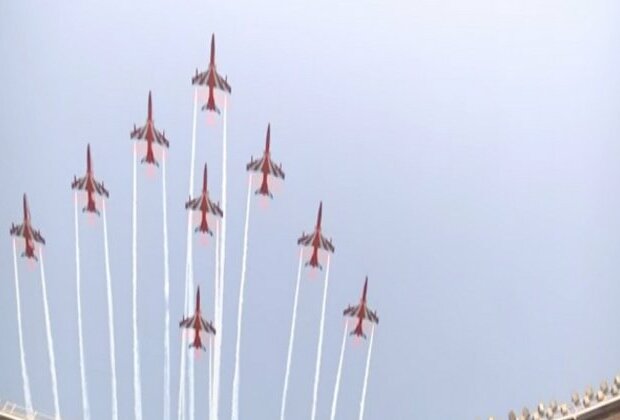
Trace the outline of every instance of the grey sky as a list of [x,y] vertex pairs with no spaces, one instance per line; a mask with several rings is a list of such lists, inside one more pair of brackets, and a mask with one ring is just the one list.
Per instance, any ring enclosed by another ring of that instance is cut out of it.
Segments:
[[[240,394],[242,418],[274,418],[279,410],[296,270],[296,237],[313,226],[319,199],[324,201],[324,229],[336,246],[329,289],[318,417],[328,416],[342,331],[341,309],[358,299],[364,276],[369,275],[369,303],[382,318],[375,338],[366,412],[368,419],[468,419],[490,415],[505,416],[510,409],[561,398],[617,373],[620,330],[616,327],[620,269],[620,142],[619,26],[620,4],[614,1],[476,1],[274,2],[254,2],[0,2],[0,103],[2,204],[0,218],[6,229],[21,218],[21,193],[29,193],[33,221],[47,239],[46,265],[62,412],[68,420],[81,416],[76,318],[72,194],[69,187],[74,174],[83,174],[86,143],[91,143],[96,175],[110,188],[109,217],[121,419],[133,415],[131,344],[131,125],[145,120],[147,92],[152,89],[156,124],[170,137],[168,183],[173,327],[181,316],[185,252],[185,209],[189,168],[192,101],[191,74],[207,65],[209,35],[216,33],[218,69],[229,78],[233,91],[229,111],[228,242],[221,406],[224,417],[229,416],[246,179],[244,164],[262,151],[267,123],[272,122],[272,152],[288,175],[282,190],[266,211],[252,203]],[[139,168],[139,312],[144,418],[162,417],[163,280],[160,176],[150,179]],[[109,366],[101,221],[92,226],[81,219],[82,272],[86,362],[93,419],[109,419]],[[309,417],[322,285],[320,278],[303,281],[289,395],[289,418]],[[38,270],[29,273],[23,260],[20,265],[27,359],[35,407],[51,413],[52,405]],[[0,328],[6,340],[0,348],[0,398],[22,402],[10,239],[0,240]],[[341,419],[357,416],[366,344],[347,348],[339,408]],[[221,125],[207,126],[203,113],[198,130],[197,167],[208,161],[212,196],[220,198]],[[202,286],[205,311],[212,318],[213,245],[195,248],[195,278]],[[206,416],[207,358],[197,362],[197,414]],[[180,334],[172,329],[172,404],[176,407]]]

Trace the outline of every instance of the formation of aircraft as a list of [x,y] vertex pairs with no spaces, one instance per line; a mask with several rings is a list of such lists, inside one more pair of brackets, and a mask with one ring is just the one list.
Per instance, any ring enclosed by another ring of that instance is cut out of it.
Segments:
[[260,188],[254,193],[273,198],[268,186],[268,176],[284,179],[285,175],[282,169],[282,165],[277,165],[272,162],[270,151],[270,123],[267,129],[265,149],[262,158],[255,160],[251,156],[251,161],[245,166],[248,171],[260,173],[262,174],[262,182]]
[[184,317],[179,323],[179,328],[194,329],[194,341],[188,346],[191,348],[206,350],[201,340],[200,332],[204,331],[208,334],[216,335],[216,331],[211,323],[202,318],[200,307],[200,288],[198,285],[197,291],[195,309],[194,314],[190,317]]
[[[146,155],[141,159],[141,163],[159,166],[154,154],[154,145],[169,148],[169,143],[164,132],[160,132],[155,126],[153,118],[152,95],[149,90],[147,116],[145,124],[139,128],[134,125],[130,135],[131,139],[146,141]],[[215,40],[212,34],[209,66],[205,72],[196,72],[191,84],[208,88],[208,101],[201,109],[221,113],[215,102],[214,88],[231,94],[231,88],[226,77],[222,77],[217,71],[215,60]],[[270,148],[270,123],[267,128],[265,146],[262,157],[256,159],[252,157],[245,170],[262,175],[262,182],[255,194],[274,198],[268,183],[269,176],[284,180],[285,175],[281,164],[277,164],[272,160]],[[87,204],[81,211],[100,214],[96,206],[95,194],[106,198],[110,195],[103,183],[95,180],[89,144],[86,155],[86,174],[80,178],[74,177],[71,188],[78,191],[85,191],[87,195]],[[213,236],[207,220],[209,213],[219,218],[224,216],[219,204],[211,201],[207,187],[207,165],[204,165],[202,193],[194,199],[190,196],[184,207],[188,210],[200,212],[200,222],[195,231]],[[327,239],[322,232],[322,202],[319,204],[316,225],[310,234],[303,232],[297,243],[302,246],[312,248],[311,258],[304,265],[322,269],[319,259],[319,249],[334,254],[335,249],[331,238]],[[39,230],[32,228],[26,193],[23,197],[23,223],[19,225],[11,224],[10,236],[25,238],[25,248],[22,257],[38,260],[35,254],[35,242],[46,244]],[[195,310],[191,317],[183,317],[179,324],[179,328],[194,329],[194,340],[188,347],[205,350],[200,333],[217,334],[213,325],[202,317],[200,307],[200,287],[197,288]],[[368,278],[366,277],[361,298],[358,305],[346,307],[342,315],[357,318],[358,322],[351,335],[366,338],[363,328],[363,321],[378,324],[379,320],[375,312],[369,309],[366,301]]]
[[318,210],[317,221],[314,231],[309,234],[302,233],[302,235],[298,240],[298,245],[313,247],[313,252],[310,260],[304,265],[315,268],[323,269],[319,262],[318,255],[319,248],[320,249],[333,253],[335,250],[331,239],[326,239],[322,234],[321,228],[322,210],[322,202],[321,202]]
[[35,254],[35,241],[45,245],[45,240],[42,236],[39,230],[36,230],[32,227],[30,213],[25,193],[23,196],[23,223],[17,226],[13,224],[11,225],[10,234],[12,236],[25,238],[25,249],[21,256],[39,261]]
[[81,211],[95,213],[99,215],[100,213],[96,207],[94,196],[95,193],[101,196],[109,197],[109,193],[102,183],[97,182],[94,177],[92,166],[90,150],[90,144],[87,147],[87,164],[86,175],[78,180],[75,175],[71,187],[72,189],[86,191],[87,193],[87,205]]
[[208,86],[208,99],[206,104],[201,109],[219,113],[221,112],[215,103],[214,92],[215,87],[216,88],[231,94],[231,87],[227,81],[227,77],[223,77],[219,74],[217,72],[215,61],[215,43],[214,34],[212,34],[211,42],[210,61],[207,70],[199,73],[197,69],[195,75],[192,79],[192,84],[195,85]]
[[141,163],[153,164],[158,167],[159,165],[154,156],[153,149],[153,142],[168,149],[169,143],[165,136],[165,132],[158,131],[155,127],[152,114],[152,98],[151,93],[149,90],[148,103],[148,108],[147,119],[145,125],[141,127],[136,127],[135,125],[130,135],[130,139],[143,140],[147,142],[147,154],[141,161]]
[[196,227],[195,232],[207,233],[213,237],[213,233],[208,226],[207,215],[209,212],[217,217],[223,217],[223,212],[220,207],[219,203],[215,203],[210,200],[207,185],[207,166],[205,162],[203,177],[203,181],[202,194],[193,200],[190,196],[188,201],[185,204],[185,208],[194,211],[201,211],[201,220],[200,225]]
[[354,306],[349,306],[343,311],[343,315],[346,316],[357,318],[358,322],[355,329],[350,334],[365,338],[367,337],[363,331],[363,321],[365,320],[377,324],[379,323],[379,319],[375,311],[370,310],[367,305],[366,297],[367,293],[368,277],[366,277],[361,298],[359,304]]

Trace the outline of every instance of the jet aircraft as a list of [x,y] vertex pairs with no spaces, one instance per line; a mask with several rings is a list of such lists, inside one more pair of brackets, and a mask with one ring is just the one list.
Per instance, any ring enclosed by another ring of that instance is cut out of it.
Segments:
[[206,104],[201,109],[220,113],[220,109],[216,106],[214,96],[214,89],[216,88],[230,94],[231,92],[231,87],[227,81],[227,77],[223,77],[219,74],[217,72],[215,61],[215,43],[214,34],[212,34],[211,42],[210,61],[207,70],[199,73],[197,69],[195,75],[192,79],[192,84],[195,85],[208,86],[208,99]]
[[304,265],[322,269],[318,259],[318,250],[321,249],[332,253],[335,251],[335,247],[333,246],[331,238],[329,240],[324,237],[321,230],[322,210],[322,201],[319,207],[316,226],[313,233],[308,234],[302,233],[302,236],[298,240],[298,245],[313,247],[313,252],[310,260]]
[[210,200],[207,185],[207,165],[205,164],[204,168],[202,194],[193,200],[190,196],[188,201],[185,204],[185,208],[194,211],[201,211],[201,220],[200,225],[196,227],[195,232],[207,233],[212,236],[214,236],[208,225],[207,218],[207,214],[210,213],[218,217],[223,217],[223,212],[220,207],[219,203],[215,203]]
[[101,196],[109,197],[109,193],[102,183],[97,182],[94,177],[92,166],[90,150],[90,145],[87,146],[87,164],[86,175],[78,180],[75,176],[71,186],[72,189],[86,191],[87,193],[87,205],[81,211],[95,213],[99,215],[100,213],[96,207],[94,196],[95,193]]
[[11,225],[10,234],[12,236],[19,237],[23,237],[25,241],[25,251],[20,255],[23,257],[30,258],[39,261],[35,254],[35,246],[34,242],[38,242],[45,245],[45,240],[42,236],[39,230],[35,230],[32,226],[30,213],[27,201],[26,193],[23,196],[23,223],[17,226],[13,224]]
[[279,165],[274,164],[271,158],[270,149],[270,123],[267,129],[265,150],[262,158],[255,160],[252,157],[250,162],[245,166],[248,171],[260,173],[262,174],[262,182],[260,188],[254,193],[273,198],[273,196],[269,189],[268,182],[268,176],[284,179],[285,177],[281,164]]
[[147,155],[140,161],[143,163],[152,164],[159,167],[159,163],[155,159],[153,151],[153,142],[164,147],[169,148],[169,141],[166,139],[165,132],[158,131],[155,127],[152,114],[152,98],[151,93],[149,90],[147,119],[144,126],[138,128],[134,123],[134,127],[130,135],[130,139],[143,140],[147,141]]
[[342,315],[357,318],[358,322],[355,329],[350,334],[365,338],[367,337],[363,331],[363,321],[366,320],[370,322],[378,324],[379,323],[379,319],[375,311],[370,310],[367,306],[367,301],[366,301],[368,277],[367,276],[364,284],[362,296],[358,305],[346,307]]

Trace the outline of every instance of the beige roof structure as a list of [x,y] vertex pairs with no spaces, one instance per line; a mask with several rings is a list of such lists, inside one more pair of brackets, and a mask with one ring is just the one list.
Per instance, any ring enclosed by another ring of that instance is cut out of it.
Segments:
[[[588,387],[582,396],[576,392],[572,394],[570,403],[560,403],[553,401],[546,405],[541,402],[534,409],[523,408],[519,414],[514,411],[508,412],[508,420],[620,420],[620,375],[616,375],[610,387],[607,381],[603,381],[600,385],[598,390],[594,391],[592,387]],[[489,417],[489,420],[496,420],[496,417]]]
[[33,412],[28,412],[28,410],[14,403],[8,401],[4,401],[0,400],[0,420],[54,420],[53,416],[49,416],[35,411]]

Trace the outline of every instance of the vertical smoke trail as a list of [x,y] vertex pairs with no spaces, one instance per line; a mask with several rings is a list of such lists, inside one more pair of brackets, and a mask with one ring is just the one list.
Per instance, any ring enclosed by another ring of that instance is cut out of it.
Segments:
[[[188,313],[191,309],[189,307],[191,300],[191,295],[194,291],[194,245],[190,233],[190,237],[187,260],[187,297]],[[188,376],[189,397],[188,418],[190,420],[194,420],[196,407],[194,399],[194,358],[190,357],[187,364],[188,370],[187,374]],[[194,119],[192,129],[192,165],[193,165],[196,143],[196,114],[194,114]],[[192,177],[190,184],[193,187],[194,176],[192,171],[191,175]]]
[[366,365],[364,380],[363,384],[362,395],[360,403],[360,409],[359,420],[363,420],[365,404],[366,395],[368,382],[370,363],[373,344],[374,332],[374,324],[370,334],[370,340],[368,350]]
[[[193,265],[193,242],[191,236],[191,227],[190,227],[187,257],[187,280],[188,305],[187,312],[189,313],[191,309],[190,308],[191,296],[194,290]],[[188,364],[188,376],[189,396],[188,400],[189,404],[188,411],[188,420],[194,420],[195,416],[195,394],[194,382],[195,378],[194,371],[194,357],[189,357]],[[197,110],[197,88],[195,88],[195,103],[193,119],[192,136],[192,146],[190,172],[191,177],[190,184],[190,196],[193,189],[194,179],[194,166],[195,154],[196,132]]]
[[78,311],[78,335],[79,353],[80,373],[82,398],[83,414],[84,420],[90,420],[90,413],[85,365],[82,323],[81,296],[80,254],[79,239],[78,201],[77,191],[74,195],[74,209],[75,231],[75,253],[76,275],[77,313]]
[[48,346],[48,351],[52,384],[52,389],[54,402],[55,416],[56,420],[60,419],[59,399],[55,360],[50,318],[45,276],[43,252],[40,247],[40,270],[45,319],[46,331]]
[[235,360],[235,364],[233,382],[232,409],[232,420],[238,420],[239,416],[239,391],[240,371],[239,373],[240,366],[239,362],[240,356],[241,332],[243,309],[244,290],[245,286],[247,263],[248,233],[249,227],[249,221],[251,198],[252,174],[249,175],[247,198],[246,205],[245,223],[241,275],[239,295],[237,330]]
[[322,347],[324,331],[324,327],[326,303],[330,266],[330,255],[328,254],[324,287],[322,307],[321,317],[320,321],[319,338],[318,344],[316,366],[314,383],[313,394],[313,399],[311,420],[315,420],[316,416],[318,389],[320,373],[322,352]]
[[212,401],[212,378],[213,380],[212,373],[212,360],[213,346],[213,342],[214,341],[210,340],[209,345],[209,369],[208,387],[209,416],[209,420],[211,417],[212,413],[211,409]]
[[[186,361],[187,337],[186,333],[183,329],[181,332],[181,357],[179,375],[179,385],[178,408],[178,420],[185,419],[185,374],[186,368],[185,359]],[[188,301],[187,290],[184,297],[184,312],[187,313]],[[187,278],[187,266],[186,268],[186,280]]]
[[224,292],[225,265],[226,243],[226,225],[227,209],[226,205],[227,199],[227,96],[224,96],[223,127],[222,164],[222,198],[221,207],[224,214],[221,223],[221,236],[219,286],[218,307],[219,317],[215,339],[215,353],[214,358],[215,362],[214,383],[214,410],[215,420],[217,420],[219,415],[219,397],[221,362],[221,347],[223,332],[223,314]]
[[20,298],[19,279],[17,261],[16,241],[13,238],[13,254],[14,272],[16,296],[18,331],[20,354],[21,371],[22,375],[23,383],[24,403],[28,412],[32,414],[32,401],[29,380],[26,364],[25,355],[21,314],[21,305]]
[[[186,264],[185,281],[184,306],[184,312],[189,314],[190,308],[190,297],[192,290],[190,287],[190,277],[194,276],[191,268],[192,262],[192,245],[191,212],[189,212],[187,222]],[[185,409],[186,372],[187,344],[187,335],[183,331],[181,342],[181,355],[179,381],[178,420],[185,419]],[[190,173],[189,180],[189,196],[193,192],[195,165],[195,154],[196,132],[198,91],[196,87],[194,91],[193,116],[191,147]]]
[[111,380],[112,408],[112,420],[118,420],[118,400],[116,370],[115,343],[114,320],[112,287],[109,254],[107,223],[105,200],[102,200],[103,227],[106,279],[108,314],[108,321],[110,349]]
[[164,346],[164,394],[163,409],[164,411],[163,420],[170,420],[170,318],[169,295],[169,259],[168,238],[167,215],[166,158],[165,151],[162,156],[162,198],[163,220],[163,231],[164,271],[164,287],[165,321]]
[[[219,289],[219,274],[220,266],[219,268],[220,232],[220,222],[218,219],[216,223],[215,256],[215,266],[214,289],[214,325],[219,325],[218,303]],[[209,408],[210,420],[214,420],[216,417],[214,409],[214,380],[215,362],[214,358],[215,352],[214,348],[215,344],[215,338],[213,338],[210,343],[211,354],[210,357],[210,362],[212,365],[212,369],[210,373],[210,393]],[[220,332],[216,331],[216,335]]]
[[304,249],[300,248],[299,259],[295,291],[290,336],[288,348],[286,367],[284,385],[282,398],[280,419],[284,420],[289,378],[292,354],[295,335],[296,321],[298,300],[300,284],[302,264],[303,250]]
[[[181,357],[179,373],[179,384],[178,407],[178,420],[182,420],[185,419],[185,383],[186,375],[185,377],[186,367],[186,356],[185,352],[187,351],[187,334],[183,329],[181,332]],[[187,289],[184,298],[184,313],[188,313],[187,309],[189,304],[188,299]],[[186,266],[186,283],[187,281],[187,268]]]
[[331,420],[335,420],[335,417],[341,377],[343,363],[346,344],[346,341],[348,329],[348,325],[349,324],[345,323],[339,362],[338,366],[334,391],[332,404],[331,411]]
[[132,212],[132,312],[133,334],[133,369],[134,391],[134,414],[135,420],[142,420],[141,392],[140,371],[139,348],[137,325],[137,162],[137,146],[134,144],[133,159],[133,189]]
[[[178,409],[178,420],[185,419],[186,412],[185,399],[186,373],[186,362],[187,340],[187,334],[183,329],[181,332],[181,357],[179,375],[179,386]],[[188,271],[189,269],[189,263],[186,262],[185,283],[184,306],[184,314],[189,313],[189,295],[187,282],[189,275]],[[191,215],[188,215],[188,252],[189,252],[191,237]]]

